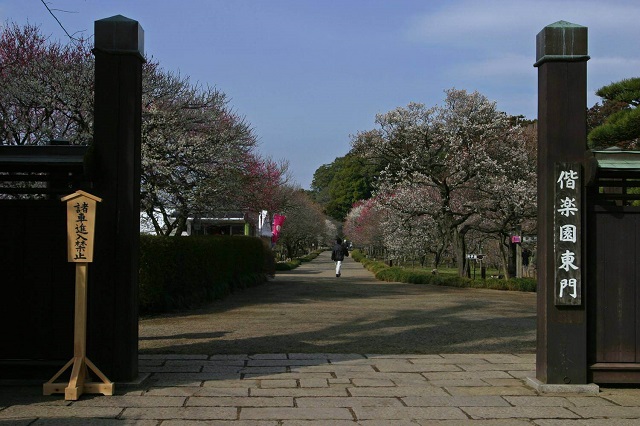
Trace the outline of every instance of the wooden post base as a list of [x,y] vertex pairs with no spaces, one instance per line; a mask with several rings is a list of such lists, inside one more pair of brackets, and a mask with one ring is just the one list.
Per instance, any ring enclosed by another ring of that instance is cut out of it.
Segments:
[[[83,393],[94,394],[102,394],[108,396],[113,395],[114,389],[114,385],[87,357],[74,357],[46,383],[43,386],[43,395],[50,395],[56,393],[65,393],[65,400],[77,401]],[[67,386],[63,383],[54,381],[72,365],[71,377]],[[89,369],[103,382],[87,382],[88,374]]]

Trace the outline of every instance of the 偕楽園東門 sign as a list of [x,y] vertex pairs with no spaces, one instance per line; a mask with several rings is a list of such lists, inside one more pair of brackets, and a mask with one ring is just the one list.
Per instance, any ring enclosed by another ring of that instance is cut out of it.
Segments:
[[581,238],[582,222],[582,170],[580,163],[557,163],[555,169],[554,225],[555,287],[555,306],[568,305],[572,306],[581,305],[582,269]]

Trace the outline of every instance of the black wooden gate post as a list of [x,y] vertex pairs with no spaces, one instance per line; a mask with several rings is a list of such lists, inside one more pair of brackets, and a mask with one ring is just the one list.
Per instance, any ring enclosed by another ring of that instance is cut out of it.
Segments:
[[143,30],[138,22],[122,16],[116,16],[95,22],[95,111],[93,156],[94,160],[92,173],[95,185],[94,193],[103,199],[96,217],[95,259],[90,272],[89,287],[88,351],[96,365],[100,365],[106,375],[116,382],[134,379],[138,373],[138,272],[139,258],[141,107],[143,50]]
[[[583,162],[586,150],[586,95],[587,27],[560,21],[544,28],[537,36],[538,98],[538,272],[537,376],[538,381],[549,384],[587,384],[587,343],[586,294],[583,290],[579,304],[566,305],[558,303],[556,291],[561,280],[558,276],[564,266],[572,273],[571,265],[559,262],[560,254],[554,243],[557,239],[558,227],[553,223],[559,209],[570,208],[566,214],[574,214],[572,198],[568,197],[566,204],[559,205],[555,195],[559,187],[556,164],[563,163],[579,164]],[[582,271],[580,282],[565,277],[563,285],[567,286],[568,282],[578,283],[578,290],[585,289],[586,268],[583,262],[575,267]],[[579,242],[575,250],[576,259],[585,259],[584,244]],[[580,209],[576,216],[586,223],[585,210]],[[578,236],[585,231],[582,226],[578,226]],[[581,183],[577,190],[585,193]],[[586,241],[583,235],[581,241]]]

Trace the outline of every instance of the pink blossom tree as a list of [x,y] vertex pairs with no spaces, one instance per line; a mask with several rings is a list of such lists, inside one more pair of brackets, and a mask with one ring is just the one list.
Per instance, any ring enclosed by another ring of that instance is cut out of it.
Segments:
[[343,231],[346,237],[357,247],[361,247],[366,251],[368,255],[374,255],[382,251],[384,247],[384,238],[382,222],[384,217],[387,213],[375,197],[367,200],[363,200],[356,203],[346,216],[343,227]]
[[77,39],[66,45],[56,42],[51,42],[41,34],[38,27],[29,24],[22,27],[13,23],[7,23],[0,27],[0,143],[8,145],[43,145],[54,139],[67,139],[73,144],[88,144],[92,138],[93,110],[93,59],[88,42],[84,39]]
[[[186,219],[199,213],[250,208],[279,201],[271,192],[285,181],[286,164],[261,158],[257,151],[257,139],[249,123],[232,109],[225,94],[214,88],[191,82],[188,77],[165,71],[152,59],[143,66],[142,157],[141,203],[157,234],[181,234],[186,226]],[[7,23],[0,30],[0,143],[11,145],[42,145],[53,139],[66,139],[72,144],[90,144],[93,136],[94,89],[94,60],[87,40],[74,40],[66,45],[48,40],[36,26]]]

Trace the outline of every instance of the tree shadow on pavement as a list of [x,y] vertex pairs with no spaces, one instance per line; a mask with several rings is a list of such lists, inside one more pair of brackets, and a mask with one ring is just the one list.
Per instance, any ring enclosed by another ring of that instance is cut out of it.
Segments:
[[[344,276],[337,279],[331,269],[331,263],[320,257],[299,270],[294,270],[266,285],[235,294],[203,309],[141,321],[141,353],[224,354],[273,353],[417,353],[535,353],[536,325],[536,309],[535,294],[475,289],[464,289],[422,285],[379,282],[357,262],[346,262]],[[200,338],[191,339],[180,337],[179,330],[203,328]],[[312,271],[319,272],[312,278],[308,278]]]
[[[436,324],[407,327],[399,326],[393,321],[372,321],[362,320],[338,326],[333,326],[317,331],[304,332],[232,339],[204,339],[198,342],[189,343],[176,341],[170,342],[174,337],[170,335],[164,336],[167,340],[166,345],[141,350],[142,353],[217,354],[288,353],[349,353],[372,354],[428,354],[453,353],[535,353],[535,329],[530,325],[535,323],[535,316],[529,316],[516,321],[510,320],[508,326],[497,324],[495,320],[483,320],[470,324],[457,321],[440,321]],[[412,314],[405,314],[401,318],[410,319]],[[415,318],[423,318],[420,313]]]

